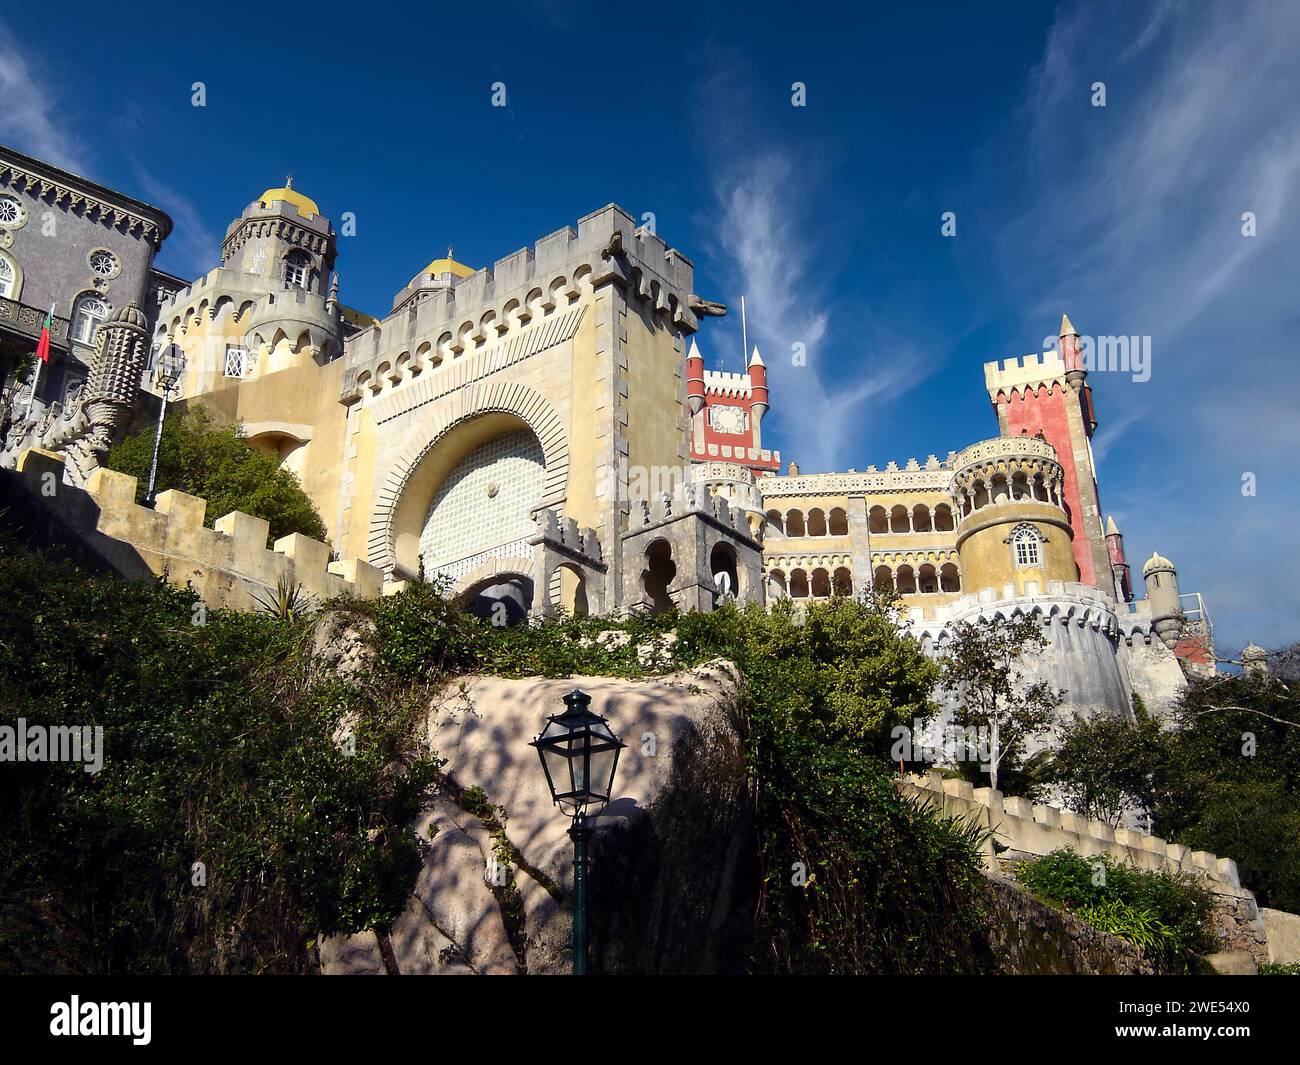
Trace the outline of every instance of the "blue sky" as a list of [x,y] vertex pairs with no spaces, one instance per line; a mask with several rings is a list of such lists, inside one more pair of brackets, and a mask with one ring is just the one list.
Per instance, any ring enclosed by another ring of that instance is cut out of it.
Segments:
[[[1150,379],[1094,371],[1103,506],[1120,523],[1135,572],[1154,549],[1175,560],[1183,589],[1206,595],[1224,654],[1250,639],[1274,647],[1300,639],[1297,460],[1300,449],[1300,224],[1300,5],[1282,0],[1097,3],[677,6],[604,9],[592,19],[579,4],[401,6],[364,13],[319,4],[269,21],[266,7],[171,8],[126,50],[106,47],[99,7],[63,7],[58,36],[0,15],[0,140],[163,206],[178,223],[159,265],[188,277],[212,268],[224,228],[246,203],[287,174],[333,218],[354,210],[359,231],[340,243],[343,299],[372,314],[450,242],[463,262],[483,266],[611,201],[639,216],[653,211],[659,234],[695,259],[698,292],[736,308],[742,291],[774,385],[766,439],[807,470],[857,468],[957,449],[997,431],[983,387],[982,362],[1040,350],[1066,310],[1082,334],[1151,337]],[[714,366],[740,368],[738,319],[706,321],[700,346]],[[192,82],[206,83],[207,107],[191,107]],[[491,107],[492,83],[505,83],[508,107]],[[807,345],[808,365],[791,365],[791,344]],[[806,107],[791,106],[793,82],[806,84]],[[956,214],[956,237],[941,235],[941,215]],[[1256,236],[1241,233],[1245,211],[1256,215]],[[1106,107],[1093,106],[1095,82],[1105,83]],[[1242,495],[1243,474],[1254,474],[1255,495]]]

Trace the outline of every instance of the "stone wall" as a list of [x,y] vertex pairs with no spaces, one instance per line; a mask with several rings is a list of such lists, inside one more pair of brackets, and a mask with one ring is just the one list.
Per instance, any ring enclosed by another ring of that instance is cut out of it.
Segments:
[[[969,782],[946,778],[933,770],[924,776],[912,775],[901,784],[902,791],[921,801],[931,801],[947,815],[972,820],[992,832],[984,854],[985,870],[997,874],[1001,867],[1022,859],[1041,856],[1066,847],[1085,857],[1103,855],[1143,870],[1185,873],[1197,877],[1215,897],[1215,927],[1225,950],[1250,952],[1258,961],[1270,960],[1269,926],[1263,918],[1252,893],[1242,886],[1235,861],[1202,851],[1196,851],[1135,830],[1120,828],[1048,805],[1034,804],[989,788],[974,788]],[[1278,952],[1287,954],[1296,947],[1281,945]],[[1280,929],[1290,926],[1278,918],[1273,924]],[[1287,915],[1300,924],[1300,917]]]
[[1266,931],[1266,940],[1268,951],[1267,961],[1274,964],[1291,964],[1300,963],[1300,915],[1268,908],[1261,908],[1259,912]]
[[176,585],[191,585],[208,606],[253,611],[282,581],[321,601],[346,593],[368,599],[381,594],[382,573],[360,561],[330,562],[328,546],[297,533],[281,538],[268,550],[269,522],[235,511],[216,520],[214,529],[204,527],[206,500],[173,490],[158,493],[153,510],[135,503],[136,478],[105,469],[96,469],[83,489],[63,482],[63,456],[34,448],[21,456],[16,473],[8,474],[9,487],[49,519],[56,520],[66,535],[128,580],[152,580],[161,577]]
[[1034,898],[1004,876],[989,876],[990,909],[989,941],[1000,972],[1007,975],[1149,975],[1155,972],[1155,966],[1132,944],[1094,928],[1075,915]]

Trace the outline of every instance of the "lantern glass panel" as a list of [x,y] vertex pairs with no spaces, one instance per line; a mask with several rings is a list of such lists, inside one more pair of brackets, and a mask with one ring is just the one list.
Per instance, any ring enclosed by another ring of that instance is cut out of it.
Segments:
[[591,788],[600,798],[605,799],[609,798],[610,786],[617,752],[617,748],[611,745],[603,750],[593,751],[591,755],[590,774]]

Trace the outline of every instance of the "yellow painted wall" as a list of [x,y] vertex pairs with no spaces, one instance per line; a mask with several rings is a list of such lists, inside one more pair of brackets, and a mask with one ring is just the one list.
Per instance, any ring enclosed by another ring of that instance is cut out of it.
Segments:
[[[1057,509],[1046,504],[1026,504],[1008,515],[1005,507],[991,507],[976,513],[965,521],[959,546],[962,578],[965,590],[971,592],[1013,584],[1017,594],[1024,594],[1026,581],[1036,581],[1040,592],[1045,591],[1050,580],[1077,581],[1078,573],[1071,545],[1071,530],[1058,511],[1053,519],[1049,513]],[[1041,566],[1014,566],[1010,544],[1003,542],[1021,520],[1026,520],[1048,538],[1040,546]]]

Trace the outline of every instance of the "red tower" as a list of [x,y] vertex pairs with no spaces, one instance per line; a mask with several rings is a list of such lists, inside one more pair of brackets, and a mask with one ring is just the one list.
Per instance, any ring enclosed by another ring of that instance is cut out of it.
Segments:
[[762,420],[770,406],[766,368],[756,346],[753,350],[744,374],[706,370],[696,343],[692,340],[686,359],[687,401],[692,414],[691,425],[690,455],[693,462],[720,461],[738,463],[758,475],[779,471],[781,453],[763,448],[761,437]]
[[1105,536],[1117,601],[1122,602],[1131,602],[1134,597],[1132,590],[1130,568],[1125,559],[1123,537],[1114,521],[1113,517],[1107,517]]
[[1064,470],[1064,494],[1066,507],[1074,533],[1073,548],[1081,582],[1114,593],[1112,562],[1102,526],[1096,475],[1090,440],[1097,425],[1078,334],[1066,315],[1062,316],[1058,351],[985,365],[986,387],[997,414],[1001,436],[1039,435],[1054,447]]

